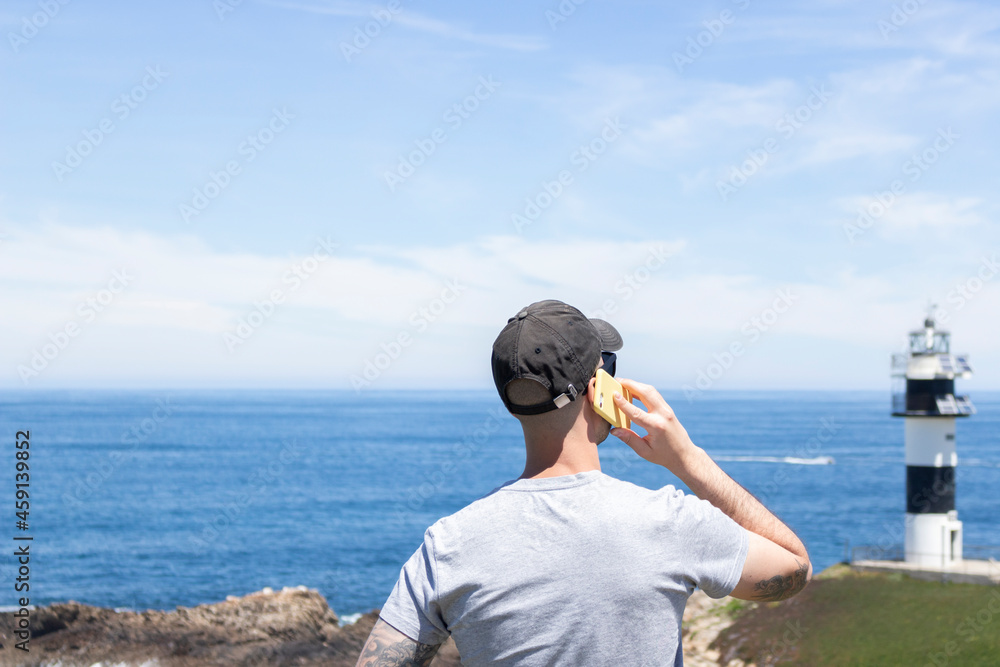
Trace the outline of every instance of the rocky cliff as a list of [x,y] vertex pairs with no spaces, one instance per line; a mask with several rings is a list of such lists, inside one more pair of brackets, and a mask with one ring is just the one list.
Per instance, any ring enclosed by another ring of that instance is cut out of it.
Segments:
[[[170,667],[192,667],[198,665],[317,665],[353,667],[378,614],[371,612],[354,623],[340,628],[337,617],[319,592],[301,587],[279,591],[266,590],[241,597],[230,597],[226,601],[167,611],[121,612],[72,602],[55,604],[32,610],[30,653],[14,649],[16,621],[12,613],[0,613],[0,665],[77,667],[96,665],[138,665]],[[431,665],[435,667],[451,667],[460,664],[453,642],[447,642]]]

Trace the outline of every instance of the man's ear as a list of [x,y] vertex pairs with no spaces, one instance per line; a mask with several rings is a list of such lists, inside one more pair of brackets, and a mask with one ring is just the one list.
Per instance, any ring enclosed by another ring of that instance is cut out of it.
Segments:
[[591,378],[588,384],[587,389],[587,395],[588,403],[591,407],[593,405],[596,395],[596,376]]

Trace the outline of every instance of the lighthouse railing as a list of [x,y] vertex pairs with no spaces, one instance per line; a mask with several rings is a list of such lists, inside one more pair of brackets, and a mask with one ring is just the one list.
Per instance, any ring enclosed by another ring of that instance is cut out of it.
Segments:
[[900,544],[895,544],[891,545],[865,545],[855,546],[851,548],[850,557],[850,562],[863,561],[884,561],[903,560],[905,555],[904,545]]
[[[967,545],[963,545],[963,558],[967,559],[995,561],[1000,562],[1000,546]],[[997,568],[1000,569],[1000,564]]]
[[906,353],[893,353],[891,360],[891,374],[895,376],[905,376],[909,363],[910,355]]

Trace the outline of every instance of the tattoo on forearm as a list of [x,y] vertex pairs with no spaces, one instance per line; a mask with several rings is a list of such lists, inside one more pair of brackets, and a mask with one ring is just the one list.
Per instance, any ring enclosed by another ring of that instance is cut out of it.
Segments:
[[759,581],[754,588],[754,599],[762,601],[777,601],[786,599],[795,595],[803,589],[807,583],[808,561],[803,563],[796,560],[799,568],[790,576],[778,575],[769,579]]
[[395,630],[382,621],[378,621],[367,641],[357,662],[357,667],[427,667],[437,652],[441,645],[429,645],[416,642]]

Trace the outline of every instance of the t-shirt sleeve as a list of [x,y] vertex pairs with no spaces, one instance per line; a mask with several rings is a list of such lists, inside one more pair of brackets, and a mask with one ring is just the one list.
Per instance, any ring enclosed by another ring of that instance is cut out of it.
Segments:
[[439,597],[437,589],[438,584],[432,539],[429,529],[422,544],[404,565],[393,590],[380,612],[381,619],[415,641],[423,644],[438,645],[447,640],[449,634],[437,601]]
[[748,552],[749,538],[746,530],[714,505],[692,494],[684,494],[676,489],[674,492],[682,496],[678,517],[684,533],[682,537],[686,546],[685,550],[691,576],[695,584],[713,598],[720,598],[730,594],[739,581]]

